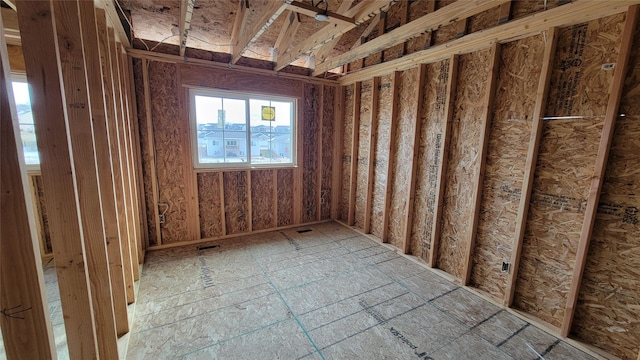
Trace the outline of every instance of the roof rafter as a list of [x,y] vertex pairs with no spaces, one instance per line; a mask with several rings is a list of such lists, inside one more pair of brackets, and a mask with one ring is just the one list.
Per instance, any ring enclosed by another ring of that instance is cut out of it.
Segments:
[[328,24],[305,41],[284,54],[278,61],[274,70],[280,70],[288,65],[300,57],[304,54],[309,53],[334,40],[338,37],[381,12],[386,10],[398,0],[372,0],[370,1],[364,1],[359,3],[344,14],[347,17],[351,17],[355,19],[355,24]]
[[298,13],[291,11],[287,11],[287,21],[285,21],[278,37],[274,46],[273,57],[273,62],[276,62],[277,60],[278,53],[282,52],[284,53],[289,46],[299,27],[301,23],[299,17]]
[[[326,58],[340,41],[341,35],[327,43],[323,45],[315,51],[315,57],[318,62],[323,62]],[[350,8],[354,1],[355,0],[344,0],[340,5],[337,11],[338,13],[342,13],[346,12]]]
[[179,27],[180,33],[180,56],[185,56],[187,38],[190,30],[191,22],[195,4],[195,0],[181,0],[181,14]]
[[234,25],[234,31],[232,35],[232,58],[231,63],[234,64],[241,58],[246,49],[254,43],[272,24],[287,8],[291,4],[293,0],[286,0],[268,1],[266,8],[262,9],[259,17],[252,23],[250,27],[247,27],[247,19],[249,11],[249,5],[248,0],[240,0],[240,10],[237,16]]
[[408,23],[395,29],[353,49],[331,59],[317,65],[313,75],[316,76],[342,65],[378,52],[402,43],[423,33],[435,30],[441,26],[461,20],[499,6],[511,0],[475,0],[475,6],[471,6],[469,2],[465,1],[453,3]]

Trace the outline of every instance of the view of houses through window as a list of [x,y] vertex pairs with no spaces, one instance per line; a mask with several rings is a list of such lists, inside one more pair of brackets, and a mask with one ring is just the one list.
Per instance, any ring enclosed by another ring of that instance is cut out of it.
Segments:
[[26,166],[39,166],[39,155],[36,140],[33,117],[31,109],[31,105],[27,83],[22,81],[13,81],[12,84],[16,106],[21,137],[23,145],[23,152]]
[[191,111],[193,134],[197,140],[194,144],[194,166],[201,168],[213,168],[221,166],[278,165],[294,164],[294,139],[293,135],[295,107],[295,100],[254,95],[250,95],[191,89]]

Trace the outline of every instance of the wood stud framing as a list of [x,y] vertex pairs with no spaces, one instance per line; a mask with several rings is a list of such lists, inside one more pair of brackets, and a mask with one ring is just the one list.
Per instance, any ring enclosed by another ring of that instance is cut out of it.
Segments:
[[343,126],[345,110],[344,107],[345,87],[340,86],[336,88],[334,99],[334,121],[333,162],[332,196],[332,201],[331,218],[335,220],[338,219],[339,210],[341,205],[340,201],[342,190],[342,176],[343,142]]
[[449,64],[445,105],[445,112],[444,117],[445,125],[442,137],[442,146],[439,151],[438,155],[441,161],[437,170],[436,185],[437,192],[434,204],[435,213],[434,214],[431,233],[432,237],[428,257],[428,265],[431,267],[436,267],[437,263],[440,235],[441,221],[443,212],[445,183],[449,153],[449,148],[451,133],[451,125],[453,117],[454,95],[455,97],[456,89],[458,66],[458,56],[454,55],[449,59]]
[[365,201],[365,206],[364,233],[371,233],[371,224],[373,201],[374,175],[374,158],[373,160],[377,138],[377,121],[379,100],[380,82],[380,77],[374,77],[372,83],[371,107],[370,116],[369,147],[368,152],[369,156],[367,174],[367,185]]
[[605,115],[604,124],[596,158],[595,166],[588,195],[584,219],[582,226],[575,262],[562,325],[560,333],[563,337],[567,337],[570,333],[585,265],[594,224],[609,154],[614,133],[616,120],[619,115],[619,107],[623,94],[623,89],[627,72],[629,68],[629,57],[638,20],[638,13],[639,5],[633,5],[628,9],[621,39],[619,52]]
[[[147,152],[152,155],[155,154],[154,135],[151,108],[151,97],[149,85],[149,68],[150,62],[146,59],[141,59],[142,65],[143,86],[146,120],[146,127],[147,147]],[[159,197],[157,174],[155,156],[150,156],[147,160],[149,163],[151,187],[151,208],[153,212],[152,218],[156,236],[156,245],[162,245],[162,241],[158,209]]]
[[55,344],[48,306],[43,297],[46,293],[35,229],[35,222],[30,204],[27,176],[21,152],[17,150],[22,147],[18,127],[17,111],[13,102],[13,94],[10,77],[8,55],[2,27],[2,19],[0,19],[0,110],[0,131],[2,138],[0,145],[0,190],[2,207],[0,211],[0,249],[0,309],[13,309],[22,317],[0,316],[0,326],[3,335],[4,351],[8,359],[55,359]]
[[491,58],[489,66],[489,74],[485,94],[483,114],[481,116],[480,134],[477,164],[476,177],[473,192],[473,198],[471,199],[473,212],[469,221],[470,226],[469,237],[466,242],[466,257],[464,260],[464,266],[462,283],[466,285],[469,283],[473,262],[473,256],[482,200],[482,192],[485,169],[487,150],[489,138],[496,83],[500,61],[500,44],[494,43],[491,50]]
[[355,208],[356,190],[357,182],[356,184],[357,163],[359,140],[359,132],[355,129],[359,129],[360,117],[360,112],[361,92],[362,84],[358,82],[354,85],[353,102],[353,108],[351,109],[353,116],[353,130],[350,155],[351,161],[350,175],[351,183],[349,189],[349,193],[348,216],[347,223],[349,226],[353,226],[355,222]]
[[[401,82],[400,72],[394,72],[393,75],[391,85],[392,92],[391,105],[391,124],[390,126],[389,145],[387,153],[392,154],[393,150],[396,146],[396,140],[397,122],[399,106],[400,80]],[[382,234],[381,239],[383,243],[388,242],[389,214],[389,210],[391,202],[391,194],[392,190],[391,181],[392,178],[391,173],[393,166],[394,158],[390,155],[387,162],[385,171],[386,177],[384,197],[384,203],[382,224]]]
[[418,161],[420,136],[421,130],[421,120],[423,105],[423,101],[426,73],[426,64],[419,65],[418,80],[418,91],[416,92],[415,105],[416,108],[412,134],[411,148],[412,156],[412,161],[410,178],[408,183],[409,187],[407,192],[408,196],[406,205],[404,218],[406,219],[403,235],[403,246],[402,251],[407,255],[410,251],[410,245],[411,233],[413,222],[413,212],[415,192]]
[[522,186],[513,245],[511,252],[510,264],[511,268],[507,278],[507,283],[505,293],[504,305],[508,307],[512,305],[515,293],[517,277],[525,232],[525,230],[532,190],[535,170],[542,133],[544,123],[543,118],[549,91],[549,83],[552,71],[557,41],[558,33],[557,28],[550,28],[546,33],[546,37],[547,41],[545,47],[541,73],[539,79],[535,105],[533,115],[533,121]]

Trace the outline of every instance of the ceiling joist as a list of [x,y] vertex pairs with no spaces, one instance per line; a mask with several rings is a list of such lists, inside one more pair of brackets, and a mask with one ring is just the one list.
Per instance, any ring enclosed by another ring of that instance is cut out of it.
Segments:
[[180,33],[180,56],[185,56],[187,38],[190,30],[191,25],[191,21],[194,9],[195,4],[195,0],[181,0],[181,14],[179,27]]
[[499,6],[511,0],[476,0],[476,7],[471,7],[469,2],[463,1],[453,3],[399,27],[370,41],[340,55],[324,61],[316,66],[313,76],[317,76],[337,67],[365,57],[402,43],[421,34],[435,30],[440,27],[451,23],[455,23],[461,20]]
[[346,25],[344,24],[328,24],[305,41],[284,54],[277,62],[275,69],[277,71],[282,69],[303,55],[308,54],[317,49],[330,42],[369,19],[386,10],[398,0],[372,0],[358,3],[358,4],[344,13],[345,17],[351,17],[355,19],[355,23]]
[[277,60],[278,53],[286,51],[294,37],[299,28],[301,23],[299,17],[298,13],[292,11],[288,11],[285,15],[287,15],[287,20],[285,21],[274,46],[272,62],[276,62]]
[[[234,31],[232,39],[232,58],[231,63],[234,64],[241,58],[243,54],[272,24],[287,8],[291,4],[293,0],[286,0],[268,1],[266,8],[261,9],[261,13],[259,18],[255,19],[249,28],[247,25],[247,12],[252,11],[249,7],[247,0],[241,0],[241,10],[236,18],[236,23],[234,23]],[[244,8],[242,5],[243,1],[245,4]]]

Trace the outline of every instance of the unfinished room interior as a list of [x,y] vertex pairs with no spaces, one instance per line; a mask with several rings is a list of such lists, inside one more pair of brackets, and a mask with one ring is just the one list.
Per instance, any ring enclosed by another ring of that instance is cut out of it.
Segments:
[[0,224],[0,359],[640,359],[640,0],[0,0],[1,203]]

